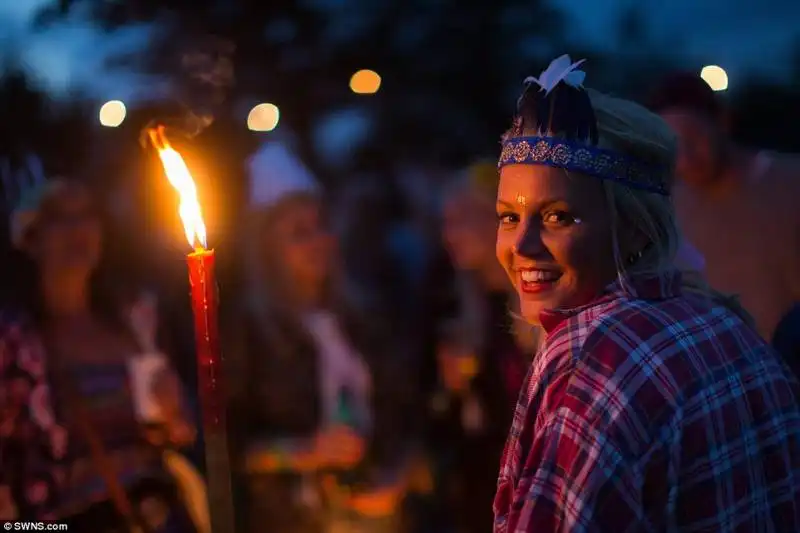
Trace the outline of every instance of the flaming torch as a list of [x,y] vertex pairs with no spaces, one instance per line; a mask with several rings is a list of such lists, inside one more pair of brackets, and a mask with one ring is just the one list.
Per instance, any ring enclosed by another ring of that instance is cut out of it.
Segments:
[[159,126],[148,130],[149,139],[157,151],[168,180],[177,191],[180,198],[179,212],[189,244],[194,250],[187,258],[195,332],[199,395],[201,407],[211,529],[212,533],[234,533],[234,519],[227,437],[226,410],[227,406],[223,385],[222,360],[219,340],[217,286],[215,278],[215,251],[207,248],[206,231],[194,181],[181,155],[171,147],[165,135],[164,126]]

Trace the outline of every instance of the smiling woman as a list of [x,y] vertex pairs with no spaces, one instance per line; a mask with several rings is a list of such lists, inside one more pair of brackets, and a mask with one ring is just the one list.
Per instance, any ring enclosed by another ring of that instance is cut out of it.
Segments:
[[518,289],[522,315],[532,322],[537,324],[539,313],[546,309],[569,308],[584,303],[614,279],[616,270],[613,254],[609,253],[611,242],[609,211],[604,203],[596,200],[602,197],[602,185],[599,181],[583,175],[568,176],[563,170],[543,166],[514,165],[504,169],[498,192],[499,225],[497,243],[497,252],[501,263]]
[[745,312],[731,300],[708,288],[695,272],[678,271],[675,255],[681,244],[669,195],[673,179],[675,140],[662,120],[635,104],[583,89],[584,74],[564,55],[537,78],[530,78],[518,105],[518,117],[504,137],[499,166],[497,256],[520,295],[522,315],[547,333],[523,388],[501,466],[495,505],[495,532],[694,530],[700,528],[717,531],[758,530],[766,522],[776,531],[800,529],[800,462],[800,386],[775,354],[759,337]]
[[[497,244],[498,258],[519,290],[525,319],[538,324],[543,309],[565,309],[586,303],[616,279],[625,280],[629,274],[656,274],[675,267],[679,250],[683,245],[675,220],[669,193],[674,173],[675,137],[664,122],[634,103],[609,97],[588,89],[577,90],[562,82],[577,93],[566,95],[555,86],[551,89],[564,103],[551,109],[543,92],[526,91],[520,101],[521,115],[506,137],[500,163],[501,171],[497,208],[500,221]],[[750,318],[735,301],[711,290],[695,272],[685,272],[682,281],[686,290],[712,297],[749,323]],[[530,283],[521,284],[523,270]]]

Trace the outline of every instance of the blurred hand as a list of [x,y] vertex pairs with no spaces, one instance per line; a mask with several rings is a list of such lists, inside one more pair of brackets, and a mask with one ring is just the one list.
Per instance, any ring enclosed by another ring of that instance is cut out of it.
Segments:
[[289,444],[285,442],[268,444],[264,446],[255,445],[247,452],[245,468],[250,472],[261,472],[287,470],[303,472],[312,472],[324,469],[350,469],[363,459],[365,446],[364,439],[351,429],[345,426],[336,426],[321,431],[309,441],[299,441]]
[[368,491],[352,494],[346,502],[346,506],[350,509],[362,515],[369,517],[381,517],[394,515],[400,505],[405,494],[405,487],[402,483],[392,484],[393,485],[380,486]]
[[358,433],[346,426],[334,426],[323,430],[317,434],[314,444],[314,455],[321,467],[328,467],[348,469],[353,467],[363,459],[365,448],[365,441]]
[[477,362],[475,356],[463,347],[446,344],[442,344],[437,351],[440,375],[447,390],[455,394],[463,394],[469,390],[470,382],[477,372]]
[[164,370],[156,375],[152,383],[151,393],[155,401],[159,404],[167,439],[172,445],[183,446],[191,444],[196,436],[196,429],[190,421],[185,409],[183,390],[179,378],[170,370]]
[[313,448],[313,443],[309,441],[291,439],[293,440],[280,440],[274,441],[269,440],[252,442],[244,455],[245,469],[248,473],[258,473],[284,471],[312,472],[318,469],[318,459]]

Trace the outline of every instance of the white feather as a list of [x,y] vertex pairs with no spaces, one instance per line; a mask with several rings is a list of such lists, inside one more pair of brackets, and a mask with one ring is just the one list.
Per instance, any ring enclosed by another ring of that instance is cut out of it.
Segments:
[[547,93],[551,91],[562,81],[571,86],[576,88],[581,87],[585,79],[585,72],[576,69],[586,61],[583,59],[573,63],[569,55],[565,54],[557,58],[551,62],[547,69],[542,72],[538,78],[531,76],[525,79],[525,84],[536,83]]
[[578,70],[573,70],[564,77],[564,82],[569,85],[573,87],[578,88],[582,86],[586,76],[585,72]]

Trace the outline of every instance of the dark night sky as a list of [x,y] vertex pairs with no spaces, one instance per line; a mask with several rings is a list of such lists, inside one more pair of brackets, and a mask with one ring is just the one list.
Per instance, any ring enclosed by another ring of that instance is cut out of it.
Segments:
[[[569,37],[606,49],[615,49],[617,19],[627,6],[639,5],[652,40],[652,46],[665,50],[679,50],[691,61],[698,63],[714,63],[723,66],[730,75],[731,87],[735,88],[737,79],[750,74],[762,74],[780,79],[794,38],[800,35],[800,3],[796,0],[639,0],[633,4],[628,0],[556,0],[568,17],[571,27]],[[55,94],[63,94],[71,87],[80,87],[99,99],[119,98],[130,102],[145,90],[152,92],[154,85],[132,72],[119,71],[109,72],[104,65],[105,58],[114,53],[133,51],[141,48],[151,30],[146,27],[129,28],[110,34],[101,34],[78,12],[67,21],[43,33],[35,34],[28,29],[32,13],[50,0],[0,0],[0,45],[6,50],[13,46],[20,51],[31,71]]]
[[582,37],[598,47],[613,48],[613,41],[606,36],[613,35],[619,15],[627,6],[636,5],[642,14],[653,37],[653,45],[661,48],[682,50],[689,58],[702,63],[718,64],[727,70],[733,87],[737,78],[756,73],[778,78],[786,73],[785,65],[794,39],[800,37],[800,2],[793,0],[641,0],[634,2],[623,0],[558,0],[557,4],[574,20],[574,37]]

